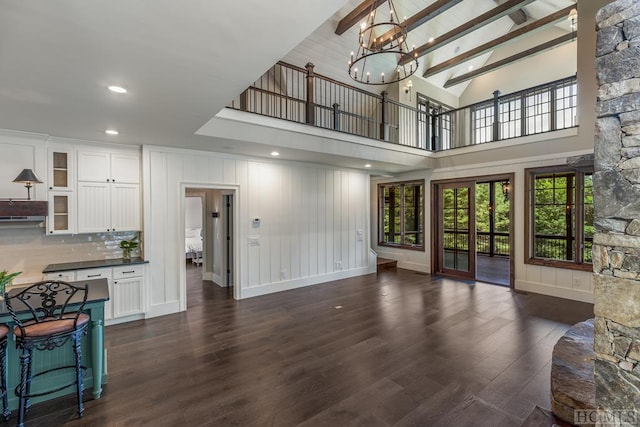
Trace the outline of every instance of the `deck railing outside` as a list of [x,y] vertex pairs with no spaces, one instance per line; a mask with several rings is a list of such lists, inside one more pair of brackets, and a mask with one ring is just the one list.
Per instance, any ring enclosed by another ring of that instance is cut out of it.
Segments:
[[389,99],[386,92],[378,95],[315,73],[313,63],[303,68],[279,62],[231,103],[230,108],[380,140],[396,144],[432,151],[438,151],[563,129],[576,126],[577,103],[576,80],[574,76],[503,96],[496,90],[492,99],[454,110],[450,109],[419,96],[417,108]]

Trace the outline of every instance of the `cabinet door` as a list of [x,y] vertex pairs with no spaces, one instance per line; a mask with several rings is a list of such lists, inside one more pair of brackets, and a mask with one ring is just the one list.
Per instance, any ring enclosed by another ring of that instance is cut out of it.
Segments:
[[49,191],[48,196],[48,209],[47,226],[48,234],[71,234],[75,233],[75,216],[74,193],[62,191]]
[[143,312],[143,277],[137,277],[133,278],[113,280],[113,317],[116,318],[129,315],[138,314]]
[[111,298],[113,298],[112,293],[112,281],[113,275],[111,267],[105,267],[101,268],[96,268],[81,270],[76,271],[76,280],[88,280],[104,278],[108,279],[108,284],[109,290],[110,300],[106,301],[104,309],[105,320],[113,319],[113,311]]
[[52,146],[48,148],[48,180],[47,182],[49,190],[64,191],[72,191],[74,187],[75,183],[74,165],[75,161],[73,148],[67,147],[60,147]]
[[78,181],[109,182],[111,178],[110,173],[110,155],[108,152],[92,151],[77,151],[77,165]]
[[140,212],[140,189],[138,184],[121,184],[117,183],[110,184],[111,202],[111,231],[136,231],[141,229]]
[[83,233],[104,232],[111,231],[111,223],[110,219],[111,209],[110,184],[104,183],[78,182],[77,209],[78,214],[77,221],[79,233]]
[[111,166],[110,177],[113,183],[140,183],[140,159],[138,155],[132,154],[127,154],[115,153],[111,155]]

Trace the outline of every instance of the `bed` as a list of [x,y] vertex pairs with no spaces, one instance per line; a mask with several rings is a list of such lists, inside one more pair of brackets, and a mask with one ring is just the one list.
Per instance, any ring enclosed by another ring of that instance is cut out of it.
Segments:
[[201,228],[185,228],[185,253],[187,261],[191,260],[192,264],[202,264],[202,253],[203,247],[202,243]]

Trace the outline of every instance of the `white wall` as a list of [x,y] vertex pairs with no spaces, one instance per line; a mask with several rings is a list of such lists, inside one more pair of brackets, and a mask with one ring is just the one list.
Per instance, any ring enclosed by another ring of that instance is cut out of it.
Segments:
[[[375,271],[369,256],[369,177],[367,173],[301,163],[261,160],[208,152],[200,152],[159,147],[145,146],[143,151],[144,200],[146,249],[144,254],[151,264],[150,313],[151,317],[185,309],[182,235],[182,201],[185,188],[199,185],[235,190],[235,281],[237,298],[251,297]],[[357,237],[357,230],[363,230],[364,238],[360,241]],[[258,217],[259,225],[252,221]]]
[[196,228],[202,228],[202,219],[203,211],[202,198],[198,196],[187,196],[185,202],[185,228],[195,229]]

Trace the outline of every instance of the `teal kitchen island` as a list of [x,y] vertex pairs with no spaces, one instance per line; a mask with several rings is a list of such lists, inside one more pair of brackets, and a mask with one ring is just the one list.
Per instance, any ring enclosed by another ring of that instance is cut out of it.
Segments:
[[[102,384],[106,383],[106,363],[104,343],[104,303],[109,300],[108,279],[98,279],[69,282],[76,286],[88,286],[87,300],[83,311],[90,315],[90,322],[87,333],[82,342],[82,365],[87,368],[84,373],[84,386],[85,390],[93,389],[93,398],[99,399],[102,392]],[[8,324],[10,331],[8,336],[7,355],[7,372],[9,407],[12,411],[18,407],[18,398],[14,392],[20,381],[20,351],[16,349],[13,328],[15,324],[3,300],[0,305],[0,323]],[[73,366],[75,362],[70,340],[61,347],[50,351],[35,351],[33,358],[33,369],[35,373],[59,366]],[[64,369],[33,378],[31,392],[36,393],[55,389],[74,381],[75,369]],[[31,398],[32,404],[48,400],[65,395],[75,393],[75,388],[70,386],[62,390],[49,394]],[[32,317],[29,313],[21,310],[17,305],[15,309],[21,319]],[[15,286],[8,293],[19,292],[22,287]]]

